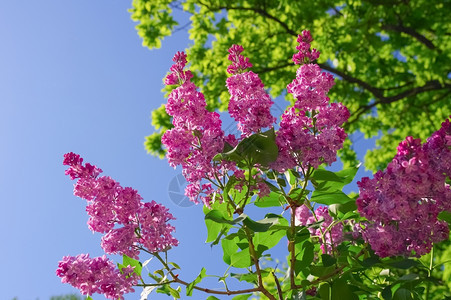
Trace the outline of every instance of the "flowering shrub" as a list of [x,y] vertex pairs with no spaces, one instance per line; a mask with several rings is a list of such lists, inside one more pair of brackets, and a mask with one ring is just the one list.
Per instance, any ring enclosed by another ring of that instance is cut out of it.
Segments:
[[[183,281],[174,271],[179,265],[168,261],[168,251],[179,243],[173,236],[174,228],[168,222],[174,218],[163,205],[153,202],[143,203],[137,191],[122,186],[109,177],[98,177],[103,171],[73,153],[65,154],[66,174],[76,181],[74,194],[87,200],[88,224],[90,230],[104,234],[101,245],[106,254],[121,254],[124,260],[117,268],[105,256],[92,259],[87,255],[66,256],[59,264],[56,274],[88,296],[98,292],[110,299],[121,299],[137,285],[143,287],[142,300],[154,289],[180,299],[181,285],[186,287],[186,295],[191,296],[194,289],[215,295],[238,295],[236,299],[248,299],[252,294],[269,299],[431,299],[430,294],[444,284],[433,277],[438,268],[445,268],[443,261],[437,261],[431,252],[429,266],[421,261],[437,245],[448,239],[451,216],[451,189],[448,183],[451,172],[451,127],[449,119],[422,145],[420,140],[409,137],[399,145],[397,154],[385,170],[377,172],[372,179],[366,177],[357,182],[361,192],[357,195],[343,193],[343,187],[352,182],[358,168],[354,167],[335,172],[328,171],[325,167],[333,163],[347,136],[342,126],[350,118],[347,108],[340,103],[331,103],[327,95],[334,84],[333,76],[322,71],[315,62],[321,53],[311,47],[312,37],[306,30],[298,38],[297,53],[293,55],[293,62],[299,66],[295,78],[287,87],[287,92],[294,97],[294,105],[286,109],[277,127],[269,109],[273,103],[257,74],[247,70],[253,66],[240,45],[233,45],[229,50],[230,76],[225,84],[230,94],[229,113],[236,120],[240,135],[224,135],[218,113],[207,111],[205,99],[191,80],[192,72],[184,70],[187,62],[184,52],[177,52],[165,84],[173,87],[165,109],[171,117],[174,127],[163,135],[162,142],[167,149],[168,163],[174,167],[181,165],[188,184],[185,193],[191,201],[204,203],[207,242],[222,245],[224,262],[230,267],[221,278],[225,289],[212,289],[200,285],[206,275],[205,267],[192,282]],[[287,268],[281,270],[271,263],[271,249],[283,240],[288,245]],[[162,264],[162,268],[149,275],[150,284],[141,272],[140,251],[153,256]],[[254,220],[251,216],[256,210],[276,207],[282,214],[268,213],[262,220]],[[248,286],[231,291],[227,284],[229,274]]]

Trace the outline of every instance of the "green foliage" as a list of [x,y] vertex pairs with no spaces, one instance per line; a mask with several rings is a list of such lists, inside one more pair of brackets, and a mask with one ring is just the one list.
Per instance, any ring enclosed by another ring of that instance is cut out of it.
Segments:
[[[254,67],[252,70],[259,74],[272,96],[286,95],[285,86],[295,78],[296,67],[289,59],[295,51],[295,37],[304,29],[310,29],[315,40],[313,45],[321,52],[319,66],[337,76],[336,85],[329,94],[332,101],[342,102],[350,109],[351,117],[346,127],[349,134],[360,132],[367,137],[377,137],[376,148],[366,154],[365,167],[373,170],[382,168],[393,156],[397,145],[408,135],[423,139],[431,134],[451,112],[451,81],[449,77],[451,61],[451,24],[449,20],[450,0],[385,1],[346,0],[304,1],[221,0],[209,1],[191,0],[179,1],[157,0],[134,0],[131,12],[144,45],[152,49],[160,47],[163,39],[179,28],[173,16],[175,10],[182,10],[190,16],[189,33],[192,44],[187,50],[191,70],[196,74],[195,81],[205,95],[209,109],[227,109],[229,96],[225,87],[227,61],[227,49],[233,44],[242,44]],[[169,117],[154,116],[153,125],[159,130],[147,138],[145,145],[147,150],[154,155],[161,156],[165,153],[158,139],[167,128]],[[345,164],[355,165],[356,156],[353,152],[351,143],[347,142],[340,154]],[[351,135],[351,139],[358,138],[358,134]],[[289,94],[286,99],[293,101]]]

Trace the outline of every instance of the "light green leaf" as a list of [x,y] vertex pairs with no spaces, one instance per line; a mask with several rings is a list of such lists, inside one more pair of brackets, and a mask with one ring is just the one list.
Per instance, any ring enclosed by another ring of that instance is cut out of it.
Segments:
[[193,293],[194,286],[201,282],[202,280],[206,275],[206,269],[204,268],[202,268],[200,273],[193,282],[191,282],[188,286],[187,284],[186,291],[186,295],[188,296],[192,296],[192,291]]

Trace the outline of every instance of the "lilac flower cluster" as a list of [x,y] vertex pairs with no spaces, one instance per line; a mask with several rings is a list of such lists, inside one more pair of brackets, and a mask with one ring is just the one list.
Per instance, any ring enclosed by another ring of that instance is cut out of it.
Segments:
[[212,160],[215,155],[223,151],[225,139],[233,143],[233,137],[224,137],[224,133],[221,128],[222,123],[217,112],[208,112],[203,94],[197,91],[196,86],[190,81],[191,73],[183,70],[186,64],[186,55],[182,52],[177,52],[173,59],[175,63],[171,68],[171,72],[166,78],[166,84],[179,84],[170,94],[166,106],[166,111],[173,119],[174,128],[166,132],[161,139],[167,150],[167,158],[170,165],[174,167],[181,165],[183,169],[183,174],[189,183],[185,190],[185,194],[194,202],[198,203],[199,197],[205,205],[209,207],[214,190],[210,182],[204,183],[203,179],[215,178],[220,174],[226,172],[227,167],[233,168],[232,164],[213,165]]
[[144,245],[150,252],[162,251],[171,246],[176,246],[179,242],[171,235],[175,228],[166,222],[174,218],[164,206],[153,201],[149,203],[141,203],[142,197],[133,189],[129,187],[123,188],[118,182],[107,176],[98,177],[102,170],[89,164],[83,164],[83,159],[78,155],[71,152],[64,155],[64,164],[69,166],[65,173],[73,179],[79,178],[74,187],[74,195],[87,200],[88,204],[86,210],[89,216],[88,225],[93,232],[106,233],[102,238],[101,246],[107,254],[119,254],[137,258],[139,252],[137,248],[138,244]]
[[[343,225],[340,223],[334,224],[328,231],[328,227],[329,227],[333,221],[333,219],[330,215],[327,207],[323,206],[319,207],[315,210],[315,216],[313,216],[309,208],[305,205],[300,205],[302,206],[297,207],[295,213],[296,221],[296,225],[308,226],[313,224],[317,222],[321,222],[321,225],[317,228],[310,227],[308,228],[312,236],[318,237],[320,242],[323,253],[331,253],[343,240]],[[324,233],[324,241],[322,236]]]
[[120,270],[116,268],[114,263],[105,256],[93,258],[90,258],[88,254],[81,254],[76,256],[66,256],[60,261],[56,272],[57,276],[62,277],[61,282],[69,284],[80,290],[83,295],[91,295],[95,293],[103,294],[108,299],[116,300],[125,298],[122,296],[126,293],[134,292],[133,285],[137,284],[139,277],[133,272],[133,268],[129,266]]
[[243,134],[243,138],[255,133],[260,132],[262,128],[272,127],[272,124],[277,120],[271,114],[270,110],[273,103],[274,103],[264,89],[264,85],[257,74],[251,71],[245,72],[246,69],[253,65],[249,63],[249,59],[241,55],[243,47],[239,45],[233,45],[229,50],[229,59],[232,63],[227,70],[232,76],[227,79],[226,84],[231,96],[228,109],[230,114],[238,123],[238,128]]
[[378,171],[372,179],[365,177],[358,184],[361,193],[357,201],[358,211],[369,221],[363,233],[363,237],[369,242],[373,250],[381,257],[400,255],[409,256],[420,256],[430,251],[433,244],[448,238],[449,230],[446,222],[437,219],[438,214],[442,211],[451,211],[451,187],[444,182],[451,174],[451,145],[450,141],[451,131],[449,119],[442,124],[441,129],[436,132],[422,145],[421,140],[408,137],[399,145],[397,154],[384,171]]
[[[149,203],[141,203],[142,198],[135,190],[129,187],[124,188],[117,182],[106,176],[98,177],[102,170],[88,163],[83,164],[83,158],[71,152],[64,155],[63,164],[70,167],[64,172],[72,179],[79,179],[74,187],[74,194],[88,201],[86,209],[89,216],[88,226],[94,232],[105,233],[100,243],[106,254],[118,254],[138,258],[139,248],[144,248],[150,252],[157,252],[166,250],[172,246],[178,246],[178,241],[171,235],[175,228],[166,222],[174,218],[164,206],[153,201]],[[66,256],[59,264],[57,275],[62,278],[62,283],[68,283],[79,289],[84,294],[100,293],[111,299],[123,299],[123,294],[133,291],[132,286],[137,283],[138,277],[129,266],[120,272],[105,256],[91,259],[88,255],[79,255],[75,257]]]
[[300,44],[295,48],[299,51],[298,52],[294,54],[292,60],[295,64],[299,64],[301,65],[310,63],[319,58],[320,54],[320,52],[316,49],[310,49],[311,47],[311,43],[313,39],[310,32],[311,31],[305,30],[300,34],[302,35],[298,35],[297,42]]
[[296,77],[287,87],[287,91],[292,94],[295,99],[294,106],[287,109],[283,114],[276,140],[279,150],[279,157],[273,165],[274,169],[282,172],[300,165],[304,167],[309,165],[316,168],[323,163],[330,164],[336,160],[336,151],[342,148],[344,140],[347,135],[341,126],[349,117],[349,112],[345,106],[340,103],[329,103],[328,91],[335,83],[332,75],[321,71],[319,65],[309,63],[319,57],[319,53],[316,49],[310,50],[310,44],[312,40],[309,31],[303,31],[297,41],[301,44],[296,48],[300,51],[292,57],[296,64],[301,64],[296,73]]

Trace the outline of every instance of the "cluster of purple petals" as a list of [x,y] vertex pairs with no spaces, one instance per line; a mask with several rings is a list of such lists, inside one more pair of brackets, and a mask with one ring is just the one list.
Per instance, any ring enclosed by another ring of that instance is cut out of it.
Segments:
[[[312,236],[320,237],[319,239],[323,253],[331,253],[343,240],[343,225],[340,223],[334,224],[327,232],[327,229],[333,221],[333,219],[330,215],[327,207],[323,206],[316,209],[315,212],[316,220],[308,207],[304,205],[296,208],[295,214],[296,220],[297,225],[308,226],[316,222],[322,222],[318,228],[309,227],[309,230]],[[321,237],[322,233],[325,233],[324,238],[325,246]]]
[[262,128],[267,128],[272,126],[276,119],[271,114],[270,110],[273,102],[264,89],[264,85],[257,74],[251,71],[245,72],[246,68],[253,66],[249,63],[249,59],[241,55],[244,47],[237,45],[233,45],[229,50],[229,59],[233,63],[228,67],[228,72],[234,75],[227,79],[226,84],[231,96],[228,109],[230,114],[238,123],[238,128],[243,134],[243,138],[255,133],[260,132]]
[[435,133],[422,145],[420,140],[409,137],[398,146],[397,154],[384,171],[378,171],[372,179],[365,177],[358,184],[361,193],[357,201],[358,211],[369,221],[363,233],[363,237],[368,241],[375,252],[382,257],[401,255],[406,256],[420,256],[429,252],[433,244],[448,238],[449,230],[446,222],[437,219],[438,214],[442,211],[451,211],[451,188],[445,181],[451,174],[451,157],[450,144],[451,128],[449,120],[442,124],[441,129]]
[[297,42],[300,44],[295,48],[299,51],[298,52],[294,54],[292,59],[295,64],[301,64],[299,65],[310,63],[319,58],[320,54],[320,52],[316,49],[310,49],[313,39],[310,32],[311,31],[305,30],[300,34],[302,35],[298,35]]
[[228,66],[227,71],[228,73],[233,75],[237,74],[242,73],[247,69],[252,67],[252,65],[249,61],[249,58],[242,56],[241,54],[244,50],[243,46],[233,44],[228,50],[229,54],[228,58],[232,63],[232,64]]
[[141,202],[142,198],[137,191],[129,187],[123,188],[118,182],[107,176],[97,177],[102,172],[98,168],[89,164],[83,164],[83,159],[78,155],[71,152],[64,155],[64,165],[70,166],[66,172],[72,179],[79,178],[74,187],[74,195],[87,200],[88,204],[86,210],[89,216],[88,225],[93,232],[105,233],[100,243],[106,254],[119,254],[137,258],[139,253],[137,246],[142,245],[150,252],[163,251],[169,247],[178,245],[178,241],[171,234],[176,229],[166,222],[174,218],[165,207],[153,201],[149,203]]
[[315,168],[324,163],[329,165],[336,160],[336,151],[341,149],[347,135],[341,126],[350,116],[348,109],[340,103],[329,103],[328,92],[335,82],[332,75],[321,71],[320,67],[316,64],[305,64],[306,59],[309,63],[311,57],[318,58],[319,52],[310,49],[311,37],[309,31],[304,31],[299,37],[300,44],[297,49],[303,58],[296,62],[301,64],[296,74],[296,78],[287,87],[288,92],[292,94],[295,99],[294,106],[287,109],[283,114],[276,140],[279,150],[279,157],[272,166],[277,171],[282,172],[300,165],[304,167],[311,166]]
[[213,174],[218,172],[218,167],[212,164],[212,160],[215,155],[223,150],[224,146],[224,133],[221,128],[221,121],[217,112],[211,112],[206,109],[206,102],[202,93],[198,92],[195,84],[190,81],[191,75],[188,71],[183,71],[186,64],[186,55],[182,52],[178,52],[173,59],[175,63],[171,68],[171,72],[166,78],[166,84],[178,84],[178,87],[173,90],[170,94],[166,106],[166,111],[172,118],[174,128],[165,132],[162,138],[162,142],[165,146],[167,150],[166,156],[170,165],[174,167],[181,165],[183,169],[183,174],[189,183],[184,193],[194,202],[198,203],[199,197],[207,206],[209,201],[209,196],[213,190],[210,184],[202,184],[201,181]]
[[116,268],[114,263],[105,256],[93,258],[89,258],[89,254],[81,254],[76,256],[65,256],[59,263],[56,272],[57,276],[61,277],[62,283],[67,283],[80,290],[83,295],[92,295],[95,293],[103,294],[106,298],[115,300],[120,299],[124,299],[123,295],[126,293],[134,292],[133,285],[137,284],[139,277],[133,272],[133,268],[129,266],[120,270]]

